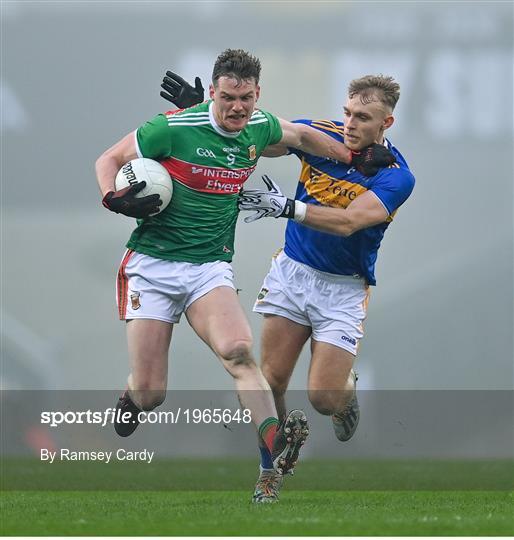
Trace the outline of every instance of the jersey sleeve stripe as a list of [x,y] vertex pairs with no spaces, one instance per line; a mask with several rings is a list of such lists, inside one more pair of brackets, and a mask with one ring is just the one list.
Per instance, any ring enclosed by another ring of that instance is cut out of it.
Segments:
[[331,121],[325,120],[312,121],[311,126],[330,130],[343,132],[344,128],[344,126],[342,126],[338,125]]
[[179,117],[175,116],[173,117],[169,117],[166,119],[170,122],[171,121],[191,121],[204,120],[208,120],[209,118],[208,116],[196,117]]
[[175,121],[171,122],[171,121],[168,122],[168,126],[193,126],[206,125],[210,124],[210,120],[205,120],[201,121],[189,121],[179,122]]
[[139,158],[143,158],[145,156],[143,156],[139,145],[138,140],[137,134],[138,130],[135,130],[134,133],[134,138],[135,142],[136,152]]
[[338,128],[340,126],[337,126],[334,122],[327,120],[316,120],[318,121],[313,121],[312,124],[317,124],[324,125],[328,127],[334,128]]
[[262,123],[268,122],[268,120],[265,116],[263,119],[253,120],[251,120],[247,123],[250,125],[252,125]]
[[177,121],[184,120],[192,120],[207,119],[209,118],[208,114],[203,114],[201,115],[197,115],[193,116],[187,115],[167,115],[168,120],[179,120]]

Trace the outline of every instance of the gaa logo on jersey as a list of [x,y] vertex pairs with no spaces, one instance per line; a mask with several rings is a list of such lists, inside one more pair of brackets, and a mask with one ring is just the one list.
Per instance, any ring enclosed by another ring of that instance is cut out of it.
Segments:
[[196,151],[197,155],[200,156],[205,157],[216,158],[216,156],[213,151],[209,150],[211,149],[201,148],[197,148]]
[[257,156],[256,155],[256,146],[254,145],[252,145],[248,147],[248,156],[250,160],[255,160]]

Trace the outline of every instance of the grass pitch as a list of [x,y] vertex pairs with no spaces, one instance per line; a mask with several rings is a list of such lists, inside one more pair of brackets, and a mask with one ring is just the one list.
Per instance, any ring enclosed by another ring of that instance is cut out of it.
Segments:
[[130,468],[110,467],[105,464],[75,463],[57,467],[25,460],[2,463],[1,535],[153,535],[249,535],[253,536],[364,535],[426,536],[431,535],[514,535],[514,497],[512,489],[512,461],[488,462],[348,462],[331,460],[302,462],[295,477],[287,479],[278,505],[251,505],[250,499],[256,472],[255,460],[206,461],[176,460]]

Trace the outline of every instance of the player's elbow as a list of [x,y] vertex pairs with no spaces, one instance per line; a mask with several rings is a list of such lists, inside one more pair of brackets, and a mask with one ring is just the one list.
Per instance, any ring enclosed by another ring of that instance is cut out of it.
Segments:
[[356,231],[352,229],[344,228],[339,232],[339,235],[345,237],[349,237],[356,232]]
[[340,230],[339,235],[344,237],[348,237],[352,235],[355,231],[346,227],[345,227]]
[[338,216],[338,234],[347,237],[352,235],[362,229],[381,222],[381,220],[371,220],[368,212],[356,209],[347,209]]
[[359,228],[356,224],[350,221],[344,221],[340,223],[339,223],[337,228],[336,233],[337,234],[344,237],[348,237],[355,233]]
[[309,145],[309,143],[312,137],[311,133],[315,130],[303,124],[295,124],[297,127],[295,135],[296,143],[294,146],[299,149],[302,149]]
[[95,163],[95,169],[98,174],[107,171],[116,171],[120,169],[122,165],[128,161],[123,159],[123,156],[119,155],[113,148],[109,148],[102,153],[97,159]]
[[108,163],[111,158],[109,151],[110,150],[107,150],[101,154],[97,159],[95,163],[95,168],[97,171],[102,169],[105,165],[107,163]]

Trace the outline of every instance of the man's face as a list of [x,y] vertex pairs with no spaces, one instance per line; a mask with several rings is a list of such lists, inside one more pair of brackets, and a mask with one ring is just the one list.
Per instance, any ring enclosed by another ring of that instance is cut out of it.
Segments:
[[253,112],[260,93],[260,88],[253,78],[246,80],[239,81],[233,78],[223,76],[218,79],[216,86],[210,85],[209,92],[211,97],[214,101],[214,114],[217,122],[224,130],[232,132],[239,131],[245,128],[250,119]]
[[394,121],[390,109],[375,97],[371,100],[367,100],[363,103],[359,94],[347,99],[344,109],[344,141],[346,146],[352,150],[358,151],[372,143],[382,143],[384,130],[388,128]]

